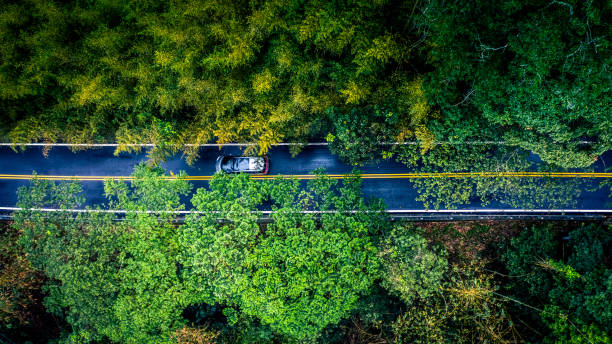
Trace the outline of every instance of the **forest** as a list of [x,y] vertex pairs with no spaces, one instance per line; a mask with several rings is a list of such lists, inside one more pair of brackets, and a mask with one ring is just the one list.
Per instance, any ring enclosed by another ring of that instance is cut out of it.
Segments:
[[[491,1],[393,0],[360,1],[252,0],[219,1],[93,0],[52,1],[46,0],[3,0],[0,6],[0,138],[13,143],[44,142],[89,143],[118,142],[118,152],[134,149],[124,144],[146,142],[158,145],[150,154],[156,161],[181,150],[189,161],[197,160],[197,148],[185,144],[244,142],[258,143],[253,150],[263,155],[274,143],[328,141],[337,155],[354,165],[386,157],[435,169],[458,168],[445,161],[452,157],[455,165],[484,161],[482,151],[501,157],[509,155],[507,150],[520,149],[538,154],[543,161],[560,168],[586,167],[612,146],[610,23],[610,1],[495,0]],[[504,142],[503,147],[486,145],[475,150],[462,147],[462,142]],[[378,142],[417,142],[417,147],[387,149]]]
[[[363,199],[359,174],[348,175],[341,181],[330,179],[321,171],[301,189],[298,180],[278,178],[259,182],[246,175],[217,174],[208,186],[195,189],[190,202],[198,212],[182,216],[175,212],[186,208],[181,198],[194,188],[183,176],[168,180],[163,169],[142,164],[135,168],[132,182],[107,180],[104,185],[107,203],[88,212],[70,212],[84,202],[80,181],[58,183],[37,178],[19,190],[19,207],[13,223],[2,228],[0,251],[0,297],[3,334],[18,342],[83,343],[547,343],[609,343],[612,326],[612,230],[602,223],[487,222],[417,223],[390,220],[380,199]],[[261,205],[275,211],[262,222]],[[61,210],[47,214],[30,209],[51,207]],[[107,210],[128,210],[121,220]]]
[[[104,180],[104,203],[84,211],[84,185],[77,181],[56,182],[35,178],[20,188],[13,220],[0,222],[0,343],[352,343],[534,343],[607,344],[612,342],[612,225],[603,221],[547,221],[410,222],[391,219],[382,200],[364,197],[358,167],[389,159],[421,172],[522,171],[529,170],[548,171],[590,171],[597,158],[612,149],[611,1],[604,0],[199,0],[0,0],[0,142],[12,143],[17,152],[27,143],[117,143],[116,155],[140,150],[131,143],[152,143],[147,164],[135,165],[131,181]],[[293,156],[308,142],[326,142],[334,155],[356,169],[341,180],[331,179],[320,169],[308,183],[289,178],[255,180],[246,175],[216,174],[207,186],[197,188],[180,174],[164,170],[158,163],[179,153],[190,165],[198,160],[198,144],[249,143],[244,154],[265,155],[278,143],[290,143]],[[426,178],[412,181],[425,208],[455,208],[475,198],[512,207],[565,207],[587,189],[579,180],[475,177],[462,179]],[[600,186],[612,190],[609,177]],[[35,208],[56,208],[54,212],[39,212]]]

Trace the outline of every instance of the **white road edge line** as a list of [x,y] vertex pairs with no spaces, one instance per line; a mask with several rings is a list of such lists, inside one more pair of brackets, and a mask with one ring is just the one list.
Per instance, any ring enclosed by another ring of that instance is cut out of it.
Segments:
[[[28,146],[37,147],[44,146],[59,147],[117,147],[121,145],[114,143],[104,144],[81,144],[59,143],[48,144],[46,143],[0,143],[0,146],[23,146],[30,147]],[[189,144],[179,145],[189,147],[193,146],[206,147],[219,147],[228,146],[233,147],[254,146],[258,145],[255,143],[229,143],[225,144]],[[434,142],[433,144],[441,145],[442,144],[494,144],[503,145],[506,143],[502,141],[471,141],[469,142]],[[330,144],[326,142],[315,142],[313,143],[282,143],[272,144],[272,146],[327,146]],[[421,144],[418,142],[411,141],[409,142],[381,142],[380,145],[416,145]],[[131,147],[155,147],[157,144],[142,144],[132,143],[130,144],[123,144],[120,146]]]
[[[538,213],[553,213],[557,214],[562,213],[599,213],[612,214],[612,209],[523,209],[460,209],[456,210],[444,209],[440,210],[398,209],[391,209],[384,211],[388,213],[499,213],[503,214],[508,213],[519,213],[523,214]],[[172,211],[135,211],[107,209],[67,209],[45,208],[30,208],[31,211],[52,212],[65,212],[84,213],[91,212],[114,213],[163,213],[186,214],[206,213],[204,212],[184,210]],[[315,214],[336,213],[339,211],[300,211],[300,213],[309,214]],[[17,207],[0,207],[0,211],[19,211],[25,209]],[[264,214],[272,214],[276,211],[255,211]],[[362,211],[354,210],[349,211],[343,211],[349,213],[357,213]],[[212,213],[218,213],[217,210]]]
[[[0,143],[0,146],[6,146],[47,147],[47,146],[54,147],[117,147],[121,144],[114,143],[102,144],[94,144],[80,143],[76,144],[64,143]],[[443,141],[433,142],[434,145],[442,145],[446,144],[455,145],[461,144],[472,145],[506,145],[506,141],[467,141],[463,142]],[[254,146],[258,143],[227,143],[225,144],[189,144],[179,145],[188,147],[192,146],[207,147],[219,147],[228,146],[233,147]],[[311,143],[280,143],[274,144],[271,146],[327,146],[330,144],[326,142],[313,142]],[[415,141],[410,141],[406,142],[380,142],[379,145],[419,145],[422,143]],[[122,144],[120,146],[131,147],[155,147],[157,144],[145,144],[131,143],[129,144]],[[594,143],[591,141],[579,141],[578,144],[589,144]]]

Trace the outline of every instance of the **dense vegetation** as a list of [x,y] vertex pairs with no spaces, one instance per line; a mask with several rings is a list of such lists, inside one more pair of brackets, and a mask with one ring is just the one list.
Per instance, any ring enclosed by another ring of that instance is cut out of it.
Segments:
[[[610,98],[612,55],[610,51],[610,2],[605,0],[569,1],[529,0],[464,1],[418,0],[342,1],[188,1],[125,1],[121,0],[77,1],[2,1],[0,8],[0,99],[2,136],[15,142],[84,142],[155,143],[154,159],[184,148],[190,161],[197,157],[197,149],[182,144],[256,142],[259,153],[265,153],[272,144],[283,141],[303,142],[325,138],[332,144],[332,150],[353,164],[395,155],[400,161],[434,160],[427,157],[451,154],[458,160],[469,161],[477,152],[463,152],[464,147],[438,146],[435,142],[500,141],[538,154],[545,161],[560,167],[585,167],[612,145]],[[418,141],[418,147],[389,151],[375,144],[382,141]],[[483,149],[496,156],[505,155],[486,145]]]
[[[84,203],[79,182],[56,183],[37,179],[19,191],[20,208],[55,207],[64,211],[45,213],[33,210],[17,211],[13,225],[4,227],[1,233],[0,316],[2,333],[17,341],[46,339],[63,343],[101,342],[134,343],[240,343],[268,342],[355,343],[471,343],[478,342],[609,343],[612,326],[612,231],[601,224],[511,226],[503,223],[450,225],[393,223],[385,216],[383,203],[375,199],[363,200],[359,175],[350,175],[340,182],[321,174],[301,187],[297,180],[283,179],[256,181],[246,176],[216,175],[208,187],[196,189],[190,202],[200,213],[188,214],[180,225],[174,212],[185,208],[180,199],[194,188],[179,175],[177,179],[160,178],[165,173],[161,168],[138,165],[132,182],[105,181],[106,204],[103,209],[128,209],[121,221],[115,221],[115,214],[103,212],[75,213],[67,211]],[[274,210],[269,221],[260,222],[262,208]]]
[[[390,221],[380,200],[363,198],[358,171],[339,182],[320,172],[306,183],[290,179],[251,180],[247,175],[216,175],[207,187],[197,189],[181,176],[163,178],[165,171],[155,163],[182,151],[190,164],[198,158],[198,143],[250,142],[249,154],[266,154],[276,142],[293,142],[292,155],[306,142],[326,140],[331,151],[352,167],[391,158],[420,172],[460,172],[588,169],[601,153],[612,150],[611,1],[601,0],[472,0],[334,0],[1,0],[0,5],[0,140],[14,142],[118,143],[117,154],[135,149],[130,143],[153,143],[150,164],[136,166],[132,182],[107,180],[104,185],[106,202],[89,212],[70,212],[86,203],[79,182],[55,183],[37,179],[19,191],[19,208],[11,224],[3,223],[0,232],[0,342],[114,343],[610,343],[612,330],[612,227],[599,223],[492,223],[417,224]],[[464,178],[427,178],[412,180],[425,207],[452,207],[474,200],[516,207],[567,207],[588,188],[577,179],[476,177]],[[32,210],[40,207],[60,209],[56,213]],[[184,216],[176,212],[189,208],[198,211]],[[110,211],[127,211],[119,220]],[[273,211],[264,222],[264,210]]]

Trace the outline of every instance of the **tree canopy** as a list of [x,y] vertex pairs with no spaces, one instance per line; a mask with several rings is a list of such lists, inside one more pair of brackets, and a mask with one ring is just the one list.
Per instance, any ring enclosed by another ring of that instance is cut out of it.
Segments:
[[[58,183],[35,179],[30,187],[19,189],[19,206],[25,210],[17,213],[14,226],[22,232],[20,239],[30,262],[47,276],[45,306],[49,312],[64,318],[72,329],[65,341],[110,341],[127,343],[170,342],[176,331],[179,336],[195,335],[195,330],[180,330],[189,323],[181,314],[189,306],[220,305],[229,325],[251,317],[288,340],[317,339],[325,327],[348,317],[355,308],[360,297],[367,294],[380,274],[375,236],[387,226],[381,202],[363,200],[358,175],[348,178],[341,184],[322,175],[318,176],[301,192],[298,180],[255,181],[246,176],[216,175],[209,188],[199,188],[192,198],[195,213],[187,216],[183,225],[175,226],[176,211],[185,208],[180,199],[192,186],[179,175],[174,179],[163,178],[164,170],[139,164],[135,169],[131,183],[109,180],[104,183],[109,209],[127,211],[121,221],[115,221],[115,214],[98,208],[76,214],[69,211],[83,203],[79,182]],[[258,209],[266,203],[273,210],[269,224],[263,225],[257,220],[261,215]],[[35,209],[58,206],[58,212],[42,213]],[[305,211],[339,211],[316,215]]]
[[[368,207],[361,198],[357,180],[347,181],[334,192],[336,182],[321,176],[311,182],[305,190],[298,193],[299,182],[277,179],[266,185],[243,176],[236,177],[220,176],[211,183],[211,191],[199,189],[193,200],[195,209],[205,214],[188,215],[179,237],[184,248],[184,258],[180,262],[185,268],[185,280],[197,297],[193,302],[219,303],[231,307],[223,311],[231,322],[231,316],[237,312],[256,317],[264,324],[269,324],[272,329],[291,338],[300,340],[316,338],[327,325],[337,323],[354,309],[358,299],[370,289],[378,275],[379,266],[376,254],[377,250],[371,238],[384,224],[384,217],[376,207]],[[267,199],[274,211],[263,233],[257,222],[257,208]],[[307,214],[302,212],[312,210],[340,210],[357,209],[374,211],[372,215],[335,213]],[[217,222],[220,218],[225,224],[220,226]]]
[[[71,212],[83,204],[80,183],[36,179],[19,191],[19,211],[15,214],[14,233],[0,240],[0,263],[7,267],[0,277],[3,326],[18,338],[15,329],[25,329],[32,316],[28,309],[44,309],[58,319],[46,336],[59,336],[59,342],[173,343],[331,342],[338,343],[353,340],[409,343],[537,342],[608,343],[612,318],[610,310],[610,229],[600,224],[541,225],[517,228],[502,222],[475,225],[390,222],[379,199],[364,200],[358,173],[346,176],[341,182],[319,172],[306,183],[291,179],[255,180],[246,175],[217,174],[206,187],[197,188],[191,199],[194,211],[183,218],[177,211],[186,209],[184,198],[193,188],[181,172],[170,179],[162,168],[138,164],[130,181],[112,180],[105,181],[106,203],[87,212]],[[41,305],[33,295],[45,296]],[[37,210],[51,207],[58,210],[51,212]],[[15,267],[24,267],[23,273],[16,272]]]
[[[25,210],[15,215],[15,226],[23,233],[20,239],[33,266],[43,271],[49,279],[45,304],[48,311],[65,318],[73,330],[66,340],[80,342],[101,341],[106,338],[116,342],[141,343],[153,340],[159,342],[168,341],[168,331],[181,323],[180,308],[185,302],[175,264],[178,247],[176,240],[175,228],[170,221],[172,217],[167,213],[128,213],[124,221],[116,222],[112,213],[94,212],[73,214],[69,211],[83,202],[80,183],[76,182],[57,184],[43,180],[35,180],[30,187],[20,189],[19,206]],[[138,179],[129,190],[125,183],[109,181],[105,185],[112,209],[140,210],[144,209],[169,210],[181,209],[177,197],[188,189],[188,184],[182,180],[168,181],[159,179],[161,171],[140,165],[134,172],[134,177]],[[47,214],[28,209],[54,206],[64,210]]]
[[[2,137],[17,142],[119,142],[118,152],[134,149],[126,143],[156,143],[151,155],[156,161],[183,148],[189,161],[197,158],[197,149],[183,144],[256,142],[255,151],[265,153],[273,143],[329,139],[346,161],[363,163],[383,153],[371,141],[418,141],[420,147],[414,154],[427,154],[435,141],[499,141],[534,152],[547,162],[562,167],[586,167],[600,154],[610,149],[610,27],[605,15],[610,11],[607,1],[488,1],[462,2],[401,0],[381,1],[197,1],[4,1],[0,6],[0,103],[6,115],[2,117]],[[366,115],[367,121],[355,120]]]
[[[16,143],[118,143],[116,154],[140,149],[130,144],[152,144],[149,163],[136,166],[131,179],[104,181],[105,203],[86,209],[79,181],[57,182],[35,178],[18,192],[19,210],[0,232],[0,341],[5,335],[22,342],[43,337],[57,343],[512,343],[609,343],[612,324],[611,228],[599,222],[527,223],[411,223],[390,221],[380,200],[363,198],[358,170],[338,181],[317,170],[308,182],[280,178],[255,181],[246,175],[215,175],[206,186],[194,189],[182,173],[169,175],[156,163],[181,152],[190,164],[197,160],[199,143],[252,143],[244,154],[263,155],[276,143],[328,142],[330,151],[352,167],[391,158],[417,172],[496,172],[589,170],[597,157],[612,149],[610,0],[477,0],[234,0],[5,0],[0,2],[0,140]],[[568,208],[585,188],[579,179],[484,177],[472,174],[469,178],[425,178],[411,180],[425,208],[454,208],[478,197],[485,204],[531,208]],[[47,329],[27,338],[27,333],[46,321]]]

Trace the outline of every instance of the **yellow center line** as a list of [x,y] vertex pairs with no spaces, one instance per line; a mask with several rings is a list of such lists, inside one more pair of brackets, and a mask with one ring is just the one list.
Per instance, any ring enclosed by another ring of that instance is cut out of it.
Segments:
[[[612,173],[576,172],[453,172],[448,173],[392,173],[362,174],[360,178],[367,179],[400,179],[423,178],[462,178],[485,177],[491,178],[496,177],[510,177],[551,178],[612,178]],[[30,180],[35,178],[47,180],[67,180],[96,181],[103,181],[108,179],[119,180],[134,180],[134,176],[80,176],[58,175],[31,175],[9,174],[0,174],[0,179],[9,180]],[[296,174],[294,175],[252,175],[252,179],[271,179],[279,177],[285,178],[308,179],[315,179],[315,175]],[[200,181],[211,180],[214,176],[188,176],[184,177],[185,180]],[[346,174],[327,174],[326,176],[332,179],[341,179],[346,177]],[[177,176],[163,176],[163,178],[171,180],[177,178]]]

